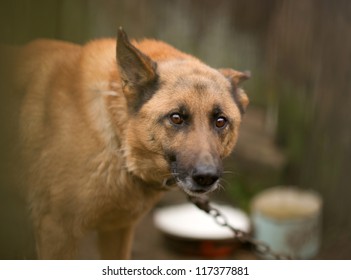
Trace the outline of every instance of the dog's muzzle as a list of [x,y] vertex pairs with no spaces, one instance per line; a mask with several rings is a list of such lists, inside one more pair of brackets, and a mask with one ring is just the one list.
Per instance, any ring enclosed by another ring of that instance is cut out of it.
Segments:
[[165,180],[163,185],[168,188],[175,186],[179,187],[182,190],[186,193],[191,196],[197,196],[205,194],[214,191],[218,187],[218,183],[221,175],[221,171],[214,166],[210,165],[200,165],[195,168],[190,172],[176,172],[176,170],[173,170],[173,176]]

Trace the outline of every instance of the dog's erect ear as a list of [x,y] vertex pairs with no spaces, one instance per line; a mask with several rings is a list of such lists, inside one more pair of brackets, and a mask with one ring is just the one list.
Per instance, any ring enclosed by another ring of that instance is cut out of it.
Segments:
[[117,52],[117,60],[121,73],[123,82],[127,83],[130,86],[142,86],[152,81],[156,78],[156,63],[132,45],[128,39],[127,34],[120,27],[118,31]]
[[238,106],[241,113],[243,114],[246,110],[247,107],[249,103],[249,99],[244,90],[240,88],[239,89],[239,84],[248,79],[251,77],[251,73],[248,71],[242,72],[227,68],[225,69],[219,69],[219,72],[223,74],[231,83],[233,90],[233,96]]
[[150,98],[147,88],[153,86],[156,82],[158,78],[156,71],[157,65],[154,61],[131,44],[126,34],[122,28],[119,27],[116,54],[116,58],[120,73],[123,85],[123,89],[128,100],[134,107],[140,105],[140,101],[145,101]]
[[250,71],[245,71],[243,72],[237,71],[233,69],[227,68],[223,68],[225,69],[219,69],[219,71],[233,83],[237,86],[242,82],[250,78],[251,76],[251,75]]

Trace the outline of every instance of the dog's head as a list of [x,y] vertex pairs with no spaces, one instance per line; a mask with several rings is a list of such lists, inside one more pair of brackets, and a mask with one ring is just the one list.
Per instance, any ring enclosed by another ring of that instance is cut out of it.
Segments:
[[[129,119],[126,130],[126,141],[124,146],[128,170],[148,182],[158,182],[168,185],[176,184],[188,194],[195,195],[206,193],[214,190],[217,186],[222,173],[222,161],[224,157],[228,156],[235,146],[242,117],[249,100],[243,90],[238,87],[239,82],[248,78],[249,74],[229,69],[216,70],[205,65],[196,59],[181,53],[169,46],[163,44],[162,55],[153,55],[159,59],[153,59],[152,55],[148,56],[129,42],[125,33],[120,29],[117,46],[117,60],[124,93],[129,107]],[[159,43],[153,42],[154,46]]]

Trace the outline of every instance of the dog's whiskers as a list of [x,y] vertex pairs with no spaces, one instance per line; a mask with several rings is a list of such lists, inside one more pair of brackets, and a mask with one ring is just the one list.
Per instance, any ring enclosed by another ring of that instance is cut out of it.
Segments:
[[230,185],[231,185],[229,181],[223,178],[221,178],[220,184],[224,187],[230,187]]
[[225,189],[224,185],[220,182],[219,182],[217,186],[217,190],[220,191],[224,191]]

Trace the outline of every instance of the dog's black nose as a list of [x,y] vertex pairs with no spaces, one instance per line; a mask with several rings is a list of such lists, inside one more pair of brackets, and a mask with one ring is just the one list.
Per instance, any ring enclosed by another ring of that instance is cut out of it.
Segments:
[[195,168],[192,175],[192,178],[197,185],[201,187],[209,187],[212,185],[219,179],[220,175],[217,169],[213,166],[200,166],[196,168]]

